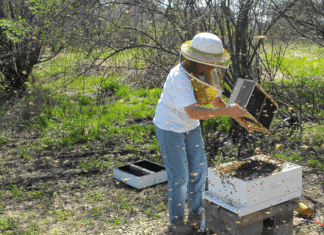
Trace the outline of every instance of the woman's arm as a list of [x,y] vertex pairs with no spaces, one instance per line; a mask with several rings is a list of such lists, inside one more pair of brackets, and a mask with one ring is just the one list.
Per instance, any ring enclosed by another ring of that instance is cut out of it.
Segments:
[[184,108],[187,113],[191,119],[204,120],[226,115],[227,115],[233,118],[238,117],[242,117],[246,115],[248,111],[244,109],[239,106],[240,105],[235,104],[231,106],[213,109],[206,108],[200,107],[197,103],[192,105],[187,106]]
[[224,100],[223,101],[221,97],[217,97],[213,99],[211,103],[215,108],[219,108],[226,107],[227,105],[225,101]]

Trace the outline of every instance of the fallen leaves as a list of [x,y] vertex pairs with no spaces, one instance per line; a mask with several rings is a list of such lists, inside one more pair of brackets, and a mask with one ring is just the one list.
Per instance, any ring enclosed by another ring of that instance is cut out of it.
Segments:
[[276,144],[276,149],[283,149],[283,144]]

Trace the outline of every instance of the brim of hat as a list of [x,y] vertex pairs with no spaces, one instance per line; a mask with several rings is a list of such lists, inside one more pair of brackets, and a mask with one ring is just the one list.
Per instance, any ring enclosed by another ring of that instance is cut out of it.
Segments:
[[182,44],[181,49],[182,54],[188,59],[195,62],[208,65],[227,69],[229,66],[230,60],[230,56],[226,50],[224,48],[222,54],[215,54],[202,52],[191,47],[192,40],[190,40]]

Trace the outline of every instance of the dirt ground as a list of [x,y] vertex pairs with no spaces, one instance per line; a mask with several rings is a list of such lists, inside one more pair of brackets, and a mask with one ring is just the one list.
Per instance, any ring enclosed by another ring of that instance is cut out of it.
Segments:
[[[18,188],[22,187],[21,194],[27,197],[29,192],[41,190],[45,197],[40,199],[28,199],[19,196],[13,197],[14,189],[9,196],[2,194],[0,205],[7,205],[0,210],[1,216],[8,216],[16,219],[17,228],[13,234],[22,234],[33,225],[46,228],[44,233],[40,232],[35,234],[50,234],[56,230],[64,228],[67,234],[160,234],[169,223],[167,207],[160,212],[161,219],[148,219],[144,212],[140,210],[136,212],[133,208],[152,208],[155,202],[149,198],[155,193],[157,199],[161,201],[167,206],[167,183],[158,184],[143,190],[135,191],[129,186],[114,179],[113,174],[113,167],[103,168],[95,168],[81,171],[77,171],[77,166],[80,159],[93,156],[98,159],[102,158],[109,153],[116,153],[111,159],[112,166],[116,161],[125,164],[139,160],[129,156],[132,151],[128,150],[119,150],[114,148],[119,141],[118,139],[106,140],[106,153],[94,145],[91,149],[79,151],[67,152],[55,148],[47,151],[35,152],[35,160],[27,161],[18,157],[19,153],[15,144],[11,144],[1,149],[0,156],[4,163],[1,169],[0,189],[9,194],[8,187],[13,184]],[[313,209],[314,213],[310,219],[320,222],[324,222],[324,199],[323,195],[324,179],[324,170],[307,166],[309,152],[306,151],[302,153],[305,157],[304,161],[294,163],[303,166],[303,181],[302,196],[298,200]],[[210,142],[214,143],[211,148],[206,147],[206,153],[208,160],[208,167],[215,166],[213,147],[222,148],[223,154],[232,154],[227,148],[224,139],[229,146],[231,141],[225,135],[218,135],[217,139],[205,138],[205,146]],[[294,226],[294,234],[311,235],[324,234],[324,225],[303,222]],[[119,199],[132,203],[132,209],[113,209]],[[112,226],[106,222],[115,217],[127,217],[127,223]],[[265,155],[275,151],[272,146],[276,143],[271,144],[267,142],[264,146],[260,146]],[[143,150],[140,154],[142,158],[152,160],[150,151]],[[43,217],[48,217],[47,225],[40,225],[36,222]],[[16,140],[22,144],[26,139],[30,142],[34,139],[30,136]],[[59,211],[67,213],[71,210],[74,215],[58,214]],[[315,150],[319,156],[323,156],[322,150]],[[186,202],[185,217],[188,213],[188,206]],[[124,193],[123,198],[118,197],[120,193]],[[286,145],[294,145],[294,141]],[[295,219],[300,216],[296,212]],[[142,120],[146,123],[152,120]],[[247,154],[252,154],[248,149]],[[26,219],[21,215],[26,215]],[[200,234],[196,229],[196,234]],[[7,158],[10,153],[11,157]]]
[[[318,222],[324,223],[324,190],[323,192],[324,184],[324,173],[323,169],[320,170],[309,167],[302,164],[298,164],[303,166],[303,172],[302,185],[303,185],[302,192],[302,197],[299,198],[299,201],[310,207],[313,211],[313,216],[308,219]],[[295,225],[294,228],[295,234],[304,234],[315,235],[319,234],[320,235],[324,234],[324,226],[322,225],[311,223],[306,222],[299,225]],[[295,213],[295,218],[299,218],[298,213]]]

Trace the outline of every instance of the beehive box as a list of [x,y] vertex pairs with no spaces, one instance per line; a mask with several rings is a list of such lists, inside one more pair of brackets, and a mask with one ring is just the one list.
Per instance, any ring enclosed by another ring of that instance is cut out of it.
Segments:
[[269,129],[279,106],[269,94],[256,82],[251,80],[243,79],[239,78],[234,86],[233,91],[228,102],[228,106],[229,105],[236,103],[242,107],[246,108],[249,113],[250,114],[245,117],[252,127],[253,130],[262,132],[270,134]]
[[211,201],[241,216],[242,216],[270,207],[301,196],[302,186],[302,167],[298,165],[286,162],[282,165],[282,169],[280,172],[272,174],[266,177],[263,177],[252,180],[243,180],[235,177],[224,175],[212,168],[208,168],[208,188],[209,190],[203,193],[203,198]]
[[141,189],[145,187],[150,186],[167,181],[167,173],[164,166],[147,160],[141,160],[134,163],[129,164],[119,167],[113,169],[114,174],[114,178],[127,184],[138,189]]

